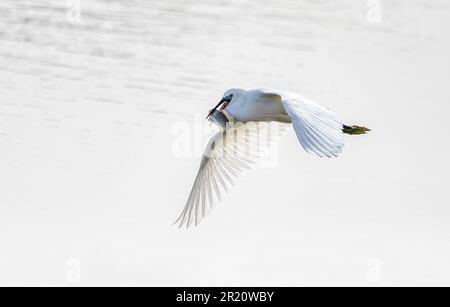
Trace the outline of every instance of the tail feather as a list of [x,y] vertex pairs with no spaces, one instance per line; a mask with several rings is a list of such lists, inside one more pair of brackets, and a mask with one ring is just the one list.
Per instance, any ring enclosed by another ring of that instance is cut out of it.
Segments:
[[362,126],[353,125],[351,126],[343,125],[343,130],[342,128],[343,133],[345,133],[351,135],[360,135],[365,134],[369,131],[371,131],[370,129]]

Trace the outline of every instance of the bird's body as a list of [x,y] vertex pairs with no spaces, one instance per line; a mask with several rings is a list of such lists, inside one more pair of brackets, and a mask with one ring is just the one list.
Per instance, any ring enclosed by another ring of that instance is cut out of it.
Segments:
[[228,105],[225,109],[235,121],[243,122],[254,121],[276,121],[286,123],[290,123],[291,119],[286,112],[279,96],[270,93],[274,92],[266,89],[256,89],[247,91],[232,89],[231,91],[235,92],[236,98],[233,97],[236,101]]
[[[274,122],[283,123],[292,123],[298,139],[303,148],[309,153],[322,157],[337,157],[341,152],[344,146],[344,134],[365,134],[369,129],[362,127],[344,125],[339,116],[311,100],[296,94],[270,89],[257,89],[247,90],[234,88],[226,91],[222,99],[216,107],[211,110],[207,118],[222,128],[210,141],[203,156],[197,176],[185,207],[177,222],[188,227],[193,223],[198,224],[221,199],[221,194],[229,192],[229,188],[234,184],[234,179],[243,171],[248,168],[258,156],[261,127],[270,128],[270,123]],[[269,131],[268,135],[273,139],[273,134]]]

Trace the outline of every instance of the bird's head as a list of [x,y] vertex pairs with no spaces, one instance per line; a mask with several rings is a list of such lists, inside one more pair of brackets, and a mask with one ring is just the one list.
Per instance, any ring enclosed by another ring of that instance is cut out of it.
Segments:
[[237,100],[241,95],[244,91],[244,90],[236,88],[232,88],[227,90],[219,102],[214,108],[209,111],[209,113],[206,118],[207,120],[218,108],[220,112],[221,111],[225,109],[231,103]]

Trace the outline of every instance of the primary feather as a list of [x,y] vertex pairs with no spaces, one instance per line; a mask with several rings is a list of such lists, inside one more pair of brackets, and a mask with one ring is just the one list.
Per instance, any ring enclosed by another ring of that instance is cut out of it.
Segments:
[[221,131],[215,134],[209,142],[202,157],[199,169],[188,199],[182,212],[179,217],[174,223],[181,227],[185,226],[188,227],[193,224],[198,225],[222,199],[223,195],[229,193],[240,175],[251,168],[261,156],[264,151],[279,134],[275,133],[267,134],[267,137],[262,138],[261,130],[271,131],[269,123],[252,123],[239,123],[232,127]]

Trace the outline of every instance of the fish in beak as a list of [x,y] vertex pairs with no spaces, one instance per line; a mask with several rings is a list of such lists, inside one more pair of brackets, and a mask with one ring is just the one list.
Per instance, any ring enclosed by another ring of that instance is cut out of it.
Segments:
[[223,128],[226,128],[227,124],[230,123],[230,119],[228,115],[227,117],[227,114],[221,110],[212,110],[211,109],[210,114],[208,117],[210,121],[219,126]]

